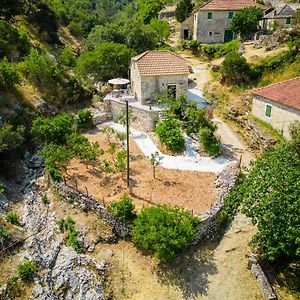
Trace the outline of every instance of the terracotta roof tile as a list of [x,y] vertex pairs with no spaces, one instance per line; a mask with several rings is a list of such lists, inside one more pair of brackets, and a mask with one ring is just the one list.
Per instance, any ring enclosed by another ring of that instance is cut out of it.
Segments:
[[137,64],[139,71],[142,76],[146,76],[169,75],[185,75],[189,74],[189,70],[185,60],[174,53],[169,51],[162,51],[155,50],[151,51],[147,51],[137,56],[132,58],[133,61],[137,62]]
[[235,11],[240,10],[247,7],[255,6],[261,8],[264,10],[267,8],[265,6],[258,3],[254,0],[211,0],[198,8],[197,11],[209,11],[224,10]]
[[300,76],[289,80],[270,85],[263,88],[253,90],[253,94],[266,98],[270,100],[286,106],[294,108],[300,110]]

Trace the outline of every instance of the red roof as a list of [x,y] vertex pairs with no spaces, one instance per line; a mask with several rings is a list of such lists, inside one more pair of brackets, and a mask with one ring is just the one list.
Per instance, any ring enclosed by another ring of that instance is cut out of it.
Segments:
[[171,51],[162,51],[154,50],[152,51],[147,51],[139,55],[132,58],[132,61],[136,62],[141,76],[146,76],[172,75],[189,75],[189,70],[185,60]]
[[261,88],[253,90],[253,95],[257,95],[278,103],[286,106],[294,108],[300,110],[300,77],[292,79],[274,84]]
[[265,10],[266,8],[265,6],[258,3],[254,0],[212,0],[199,7],[196,11],[223,11],[221,10],[230,11],[237,11],[247,7],[255,6]]

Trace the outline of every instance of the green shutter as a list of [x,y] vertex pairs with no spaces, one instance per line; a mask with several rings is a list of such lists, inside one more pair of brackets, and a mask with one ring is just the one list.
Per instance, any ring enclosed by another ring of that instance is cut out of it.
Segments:
[[286,25],[290,25],[291,23],[291,18],[286,18]]
[[270,105],[266,105],[265,116],[270,117],[271,116],[271,112],[272,108]]
[[208,19],[212,19],[212,12],[208,12]]
[[234,18],[233,17],[233,12],[229,12],[228,17],[230,19]]

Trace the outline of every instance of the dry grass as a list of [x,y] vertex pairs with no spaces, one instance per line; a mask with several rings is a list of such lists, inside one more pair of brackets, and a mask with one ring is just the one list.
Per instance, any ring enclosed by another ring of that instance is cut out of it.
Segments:
[[[174,170],[170,170],[158,167],[156,171],[156,178],[153,178],[152,171],[152,167],[133,140],[131,140],[131,176],[134,181],[134,186],[132,190],[132,196],[135,205],[138,211],[144,206],[159,204],[169,204],[181,206],[196,213],[200,213],[206,210],[214,203],[216,191],[213,184],[216,178],[215,173],[207,173],[184,171]],[[110,154],[104,154],[93,167],[85,165],[81,162],[77,160],[72,160],[68,168],[66,177],[69,184],[78,185],[78,189],[84,191],[88,190],[88,193],[100,201],[104,201],[108,203],[113,200],[118,199],[127,191],[125,182],[121,173],[111,174],[106,174],[102,172],[97,165],[103,158],[112,160]],[[86,135],[91,141],[99,143],[104,150],[108,148],[108,144],[103,133],[95,131]]]

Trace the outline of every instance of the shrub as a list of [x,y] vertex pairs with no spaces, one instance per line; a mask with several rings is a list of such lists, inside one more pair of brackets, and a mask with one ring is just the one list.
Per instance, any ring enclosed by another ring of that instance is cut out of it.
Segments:
[[14,225],[21,226],[20,220],[19,217],[16,213],[12,212],[8,212],[6,215],[6,220],[12,224]]
[[120,150],[122,151],[117,152],[116,157],[115,166],[116,170],[120,172],[124,172],[126,168],[126,164],[127,152],[124,150]]
[[180,125],[178,121],[173,119],[167,119],[162,121],[156,126],[156,127],[155,131],[159,138],[162,144],[166,145],[167,148],[172,151],[178,153],[183,151],[185,147],[185,142],[180,130]]
[[69,25],[67,26],[70,31],[71,34],[78,37],[82,37],[84,33],[83,29],[81,24],[77,22],[71,21]]
[[221,143],[214,137],[212,129],[208,128],[209,127],[204,127],[199,130],[198,135],[202,149],[204,150],[204,152],[212,156],[218,156],[220,153],[221,147]]
[[27,261],[23,263],[19,265],[18,266],[17,270],[18,272],[18,276],[22,279],[20,280],[27,281],[32,281],[34,276],[35,275],[37,271],[37,267],[35,263],[31,261]]
[[110,203],[109,210],[113,216],[124,222],[131,222],[136,216],[136,215],[134,211],[135,207],[133,203],[132,204],[132,199],[128,194],[124,194],[121,200],[119,201],[113,201]]
[[24,128],[23,126],[19,126],[14,130],[13,126],[9,124],[4,124],[0,129],[0,153],[3,152],[13,151],[20,147],[24,140],[23,136],[24,134]]
[[6,58],[1,61],[0,62],[0,87],[4,88],[2,89],[6,89],[10,88],[16,84],[20,82],[20,78],[19,74],[17,70],[12,63],[8,62],[8,61]]
[[160,260],[167,260],[171,259],[184,248],[190,245],[196,233],[196,227],[200,222],[198,218],[193,217],[191,213],[182,208],[165,205],[157,205],[159,206],[144,208],[134,221],[133,227],[131,233],[133,242],[137,244],[142,249],[148,251]]
[[86,130],[94,128],[95,126],[93,119],[92,113],[90,109],[82,109],[77,112],[77,126],[79,129],[83,129]]
[[38,117],[34,119],[32,123],[31,134],[42,142],[46,143],[50,143],[65,144],[68,136],[74,132],[73,124],[74,120],[73,116],[66,114],[60,114],[53,118]]
[[72,67],[72,68],[76,66],[76,62],[77,60],[75,55],[69,48],[65,48],[61,51],[60,56],[60,62],[64,65],[68,67]]
[[202,44],[200,41],[196,40],[192,40],[188,42],[189,49],[191,50],[194,55],[198,55],[200,51],[201,47],[201,43]]
[[3,244],[5,243],[9,236],[9,234],[7,230],[4,226],[0,225],[0,244],[4,245]]
[[42,195],[41,199],[42,203],[46,205],[47,203],[48,205],[50,201],[49,200],[46,194]]
[[233,52],[226,55],[224,60],[222,64],[221,71],[223,78],[225,82],[230,83],[238,84],[249,81],[253,76],[254,75],[250,65],[247,63],[246,59],[237,53]]

